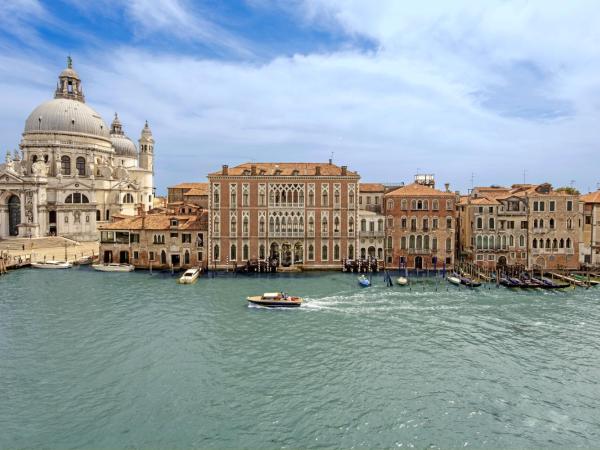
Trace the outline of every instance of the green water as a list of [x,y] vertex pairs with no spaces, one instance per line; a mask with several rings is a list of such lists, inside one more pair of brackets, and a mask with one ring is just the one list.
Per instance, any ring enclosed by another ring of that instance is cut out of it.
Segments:
[[[0,278],[0,448],[12,447],[111,447],[371,447],[594,447],[600,444],[600,289],[522,292],[498,288],[460,289],[429,280],[408,288],[384,286],[381,276],[373,279],[374,287],[360,290],[354,276],[340,273],[285,276],[202,278],[194,286],[178,286],[172,277],[144,273],[110,274],[74,269],[65,271],[21,270]],[[247,307],[244,296],[281,289],[306,297],[306,304],[296,310],[273,310]]]

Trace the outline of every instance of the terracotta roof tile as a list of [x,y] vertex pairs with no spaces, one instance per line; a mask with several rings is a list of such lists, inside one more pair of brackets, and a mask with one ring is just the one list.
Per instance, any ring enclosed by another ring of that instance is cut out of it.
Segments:
[[[295,170],[299,176],[316,176],[316,167],[320,167],[321,176],[341,176],[342,168],[334,164],[324,163],[295,163],[279,162],[277,163],[246,163],[233,167],[228,168],[228,176],[241,176],[249,173],[255,165],[257,175],[266,175],[271,176],[273,175],[288,176],[294,175]],[[222,170],[209,174],[209,176],[218,176],[222,175]],[[355,177],[358,173],[348,170],[347,175]]]
[[170,219],[177,218],[180,222],[178,226],[180,230],[202,230],[202,224],[207,224],[207,213],[205,210],[201,216],[195,215],[150,214],[143,216],[137,216],[123,219],[110,223],[99,226],[99,230],[161,230],[165,231],[170,229]]
[[405,186],[400,187],[390,192],[385,195],[387,197],[414,196],[447,196],[452,197],[456,195],[451,192],[445,192],[417,183],[412,183]]
[[600,190],[598,191],[589,193],[580,197],[581,201],[585,202],[586,203],[600,203]]
[[197,189],[204,190],[208,191],[209,183],[207,182],[186,182],[173,186],[167,188],[169,189]]
[[371,192],[376,193],[381,192],[381,193],[385,192],[385,187],[383,184],[377,183],[360,183],[359,190],[361,192]]
[[187,191],[182,195],[186,196],[203,196],[208,195],[208,183],[206,183],[206,188],[192,188]]

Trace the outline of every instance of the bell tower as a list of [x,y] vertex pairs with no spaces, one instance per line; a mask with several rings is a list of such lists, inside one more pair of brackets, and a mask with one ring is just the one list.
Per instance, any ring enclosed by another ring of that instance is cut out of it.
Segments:
[[147,120],[141,134],[139,141],[139,167],[153,172],[153,160],[154,140],[150,129]]
[[73,99],[85,103],[83,92],[81,85],[81,81],[76,71],[72,67],[72,60],[70,55],[67,60],[67,68],[60,73],[55,93],[55,98]]

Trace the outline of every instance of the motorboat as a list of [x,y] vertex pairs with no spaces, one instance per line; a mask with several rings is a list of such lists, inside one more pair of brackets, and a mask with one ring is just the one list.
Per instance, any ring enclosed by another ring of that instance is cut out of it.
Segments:
[[447,281],[455,285],[460,286],[461,282],[460,278],[450,275],[452,276],[447,276]]
[[407,278],[403,277],[398,277],[396,281],[398,285],[403,286],[409,285],[408,284],[409,282]]
[[72,267],[72,263],[64,261],[57,261],[51,260],[53,261],[40,261],[33,263],[31,263],[31,267],[41,269],[67,269]]
[[358,278],[358,282],[360,286],[365,287],[370,287],[371,285],[371,281],[364,275],[360,275]]
[[251,296],[246,298],[249,304],[261,306],[266,307],[276,307],[280,308],[291,307],[300,307],[302,303],[302,298],[293,296],[289,296],[288,294],[281,292],[277,292],[273,293],[265,293],[260,296]]
[[80,258],[75,261],[75,264],[80,265],[91,265],[93,262],[93,256],[85,256]]
[[106,264],[93,264],[92,267],[95,270],[105,272],[132,272],[135,268],[134,266],[129,264],[108,263]]
[[178,283],[183,284],[191,284],[195,282],[199,276],[201,272],[200,268],[192,268],[185,271],[182,276],[178,279]]

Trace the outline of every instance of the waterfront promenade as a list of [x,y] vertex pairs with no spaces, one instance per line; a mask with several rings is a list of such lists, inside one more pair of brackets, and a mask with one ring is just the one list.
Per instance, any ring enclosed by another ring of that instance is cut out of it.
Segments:
[[98,255],[99,247],[99,242],[78,242],[60,237],[47,237],[43,238],[28,238],[4,240],[0,240],[0,255],[8,260],[9,267],[19,262],[19,258],[22,263],[29,261],[58,260],[64,260],[73,261],[85,256]]

